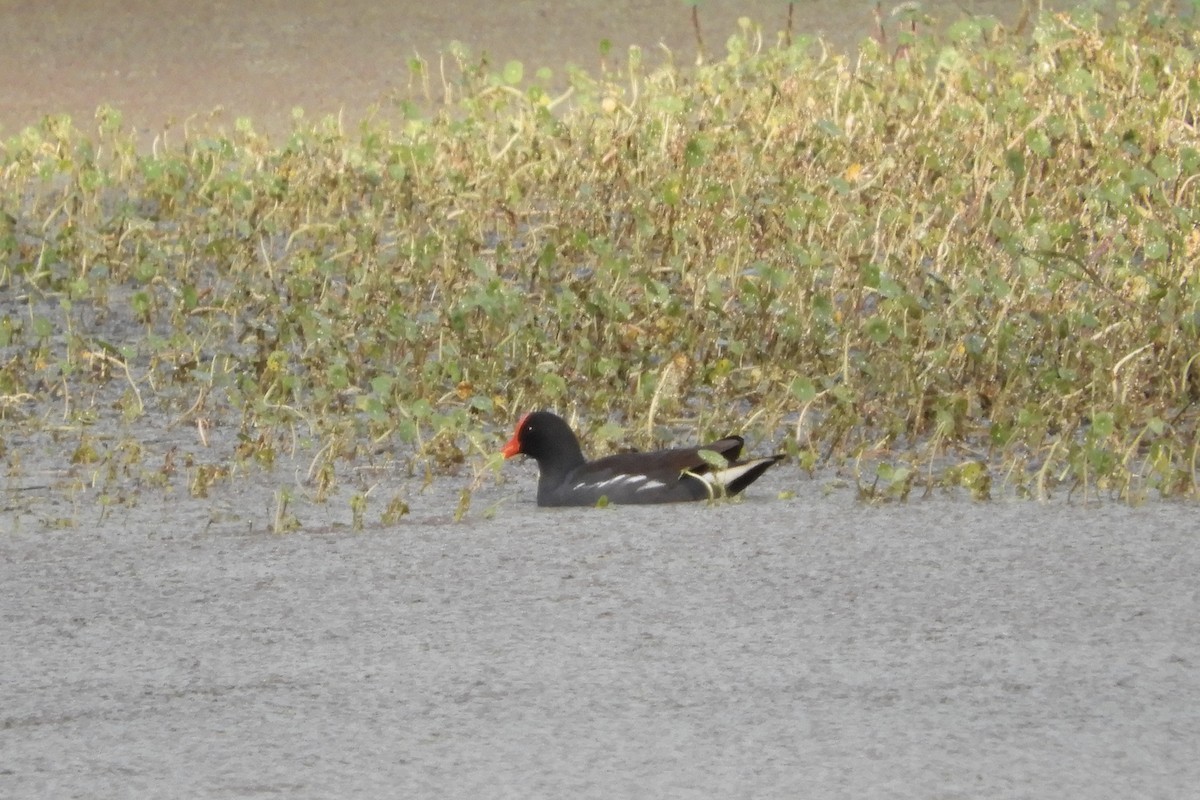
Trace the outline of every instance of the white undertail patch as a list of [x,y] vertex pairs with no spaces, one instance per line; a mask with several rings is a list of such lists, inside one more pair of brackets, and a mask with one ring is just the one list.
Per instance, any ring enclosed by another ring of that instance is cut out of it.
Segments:
[[764,462],[774,459],[756,459],[747,462],[695,476],[711,486],[724,488]]

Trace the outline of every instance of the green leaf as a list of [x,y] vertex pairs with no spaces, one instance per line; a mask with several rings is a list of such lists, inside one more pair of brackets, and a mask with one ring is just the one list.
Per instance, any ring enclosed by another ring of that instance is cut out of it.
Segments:
[[523,66],[522,62],[515,60],[510,60],[505,64],[502,76],[504,81],[510,85],[515,85],[520,83],[523,78]]
[[1115,426],[1115,420],[1113,412],[1101,412],[1093,415],[1091,428],[1092,432],[1096,438],[1107,438],[1114,432]]
[[813,381],[806,377],[798,377],[792,381],[790,388],[791,393],[802,403],[807,403],[814,399],[817,394],[817,390]]

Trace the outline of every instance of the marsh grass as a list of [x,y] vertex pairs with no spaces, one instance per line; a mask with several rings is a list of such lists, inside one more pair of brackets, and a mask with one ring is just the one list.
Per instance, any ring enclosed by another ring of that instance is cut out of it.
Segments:
[[[391,458],[408,475],[496,474],[498,443],[520,411],[552,406],[578,422],[592,450],[716,437],[736,428],[787,450],[808,471],[831,465],[854,468],[862,497],[905,499],[914,487],[961,486],[983,499],[1000,483],[1040,498],[1062,487],[1138,499],[1195,495],[1200,387],[1200,235],[1197,35],[1188,18],[1138,11],[1108,22],[1085,9],[1068,16],[1043,15],[1018,35],[983,17],[905,39],[902,50],[870,40],[856,59],[835,56],[811,40],[767,47],[749,22],[728,40],[725,58],[695,68],[647,68],[639,51],[598,75],[530,76],[516,62],[494,72],[460,47],[438,64],[412,62],[412,100],[397,101],[398,120],[344,131],[335,120],[297,121],[286,141],[271,142],[243,121],[232,134],[185,133],[144,153],[116,110],[101,107],[90,131],[57,116],[4,142],[0,167],[0,452],[18,474],[23,453],[67,447],[75,474],[105,486],[155,488],[179,480],[196,496],[298,451],[311,461],[303,480],[318,497],[351,465]],[[373,510],[364,491],[351,500],[356,528],[370,510],[398,520],[408,509],[399,496]],[[290,490],[277,492],[275,529],[294,528]]]

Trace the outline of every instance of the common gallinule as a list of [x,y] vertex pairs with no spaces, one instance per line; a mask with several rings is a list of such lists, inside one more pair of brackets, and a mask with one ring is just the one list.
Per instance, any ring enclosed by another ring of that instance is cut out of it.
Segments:
[[[545,410],[524,414],[518,423],[513,436],[501,451],[506,459],[522,453],[536,460],[540,471],[537,498],[538,506],[595,506],[603,497],[613,504],[646,504],[701,500],[739,493],[784,456],[776,455],[739,462],[737,458],[744,444],[743,437],[732,435],[703,446],[642,453],[617,454],[592,461],[585,460],[575,433],[561,417]],[[724,466],[715,466],[701,454],[702,449],[716,455],[708,458]]]

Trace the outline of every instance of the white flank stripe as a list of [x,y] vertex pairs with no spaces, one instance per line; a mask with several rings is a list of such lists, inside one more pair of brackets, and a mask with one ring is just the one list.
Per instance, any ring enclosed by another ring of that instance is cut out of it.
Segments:
[[573,487],[573,490],[578,490],[586,488],[594,490],[601,490],[612,485],[624,483],[629,484],[636,484],[647,480],[646,475],[626,474],[621,474],[597,483],[580,482]]
[[638,487],[637,492],[664,487],[667,484],[656,480],[649,480],[645,485]]

